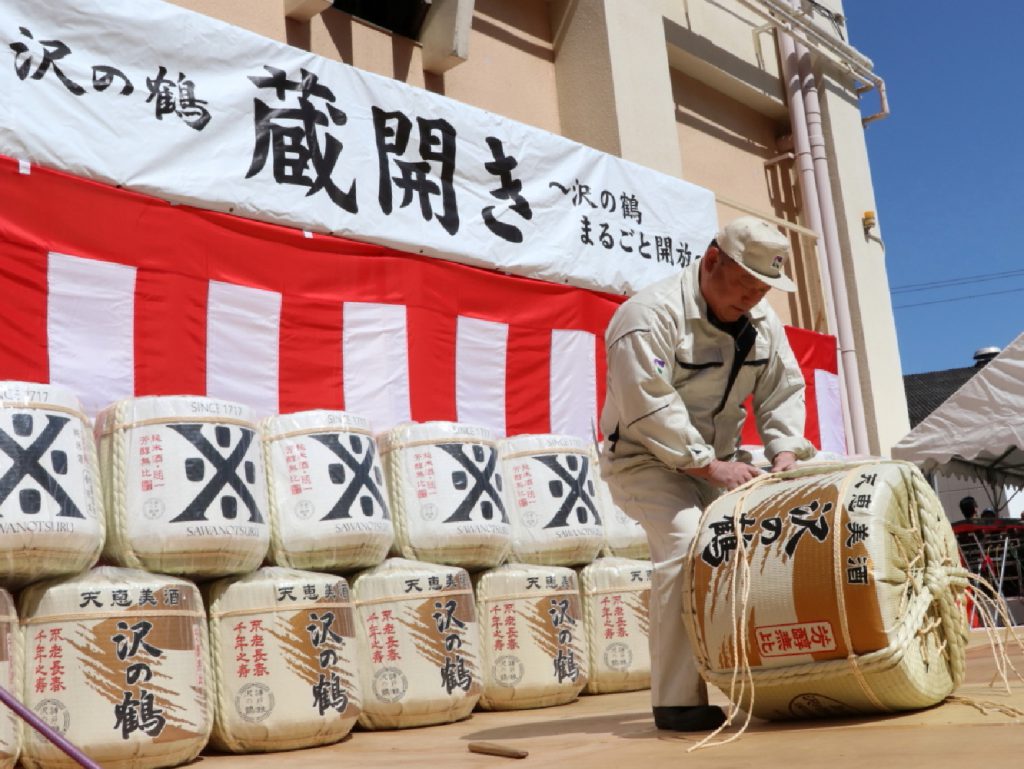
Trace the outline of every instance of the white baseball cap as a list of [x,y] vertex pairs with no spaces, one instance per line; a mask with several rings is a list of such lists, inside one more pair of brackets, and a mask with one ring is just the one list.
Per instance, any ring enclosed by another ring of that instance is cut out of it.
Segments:
[[796,287],[792,280],[783,272],[783,266],[791,251],[789,240],[777,228],[762,220],[751,216],[744,216],[734,220],[719,231],[715,240],[721,251],[757,279],[775,288],[788,292],[794,292]]

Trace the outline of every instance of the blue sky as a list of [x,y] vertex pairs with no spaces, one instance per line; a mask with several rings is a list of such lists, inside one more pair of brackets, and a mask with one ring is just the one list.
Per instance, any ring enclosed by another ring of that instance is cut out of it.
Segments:
[[[1024,27],[1024,3],[983,0],[973,3],[949,0],[845,0],[849,41],[875,64],[875,72],[885,80],[892,113],[887,119],[867,125],[866,135],[904,374],[968,366],[977,347],[1005,346],[1024,330],[1024,130],[1024,59],[1019,31]],[[863,97],[865,114],[877,110],[877,97],[872,92]],[[912,291],[898,289],[945,281],[944,287]]]

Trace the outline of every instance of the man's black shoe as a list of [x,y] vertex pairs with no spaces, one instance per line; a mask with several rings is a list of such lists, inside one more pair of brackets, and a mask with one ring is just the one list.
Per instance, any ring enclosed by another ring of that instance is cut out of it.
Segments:
[[724,723],[726,718],[725,714],[721,708],[716,706],[700,705],[696,706],[653,706],[653,712],[655,724],[658,729],[684,732],[695,731],[708,731],[716,729]]

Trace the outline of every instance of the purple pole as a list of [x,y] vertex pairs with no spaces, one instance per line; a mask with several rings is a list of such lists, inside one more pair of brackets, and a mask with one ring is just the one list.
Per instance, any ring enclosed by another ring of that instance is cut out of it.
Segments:
[[95,763],[79,749],[41,719],[4,688],[0,686],[0,700],[37,731],[85,769],[102,769],[99,764]]

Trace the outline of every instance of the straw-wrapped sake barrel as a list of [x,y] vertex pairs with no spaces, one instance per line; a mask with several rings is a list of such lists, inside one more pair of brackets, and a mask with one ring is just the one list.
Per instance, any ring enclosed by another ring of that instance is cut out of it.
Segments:
[[581,595],[585,628],[588,641],[590,670],[586,691],[593,694],[639,690],[650,687],[651,670],[649,646],[649,609],[652,565],[649,561],[612,557],[598,559],[580,570]]
[[54,385],[7,381],[0,383],[0,585],[14,588],[41,578],[76,573],[95,564],[104,540],[104,519],[98,467],[91,426],[77,397],[65,388]]
[[312,570],[348,571],[378,564],[385,558],[394,538],[382,469],[368,419],[339,411],[316,410],[269,417],[261,423],[268,482],[271,531],[270,559],[277,565]]
[[585,440],[572,436],[543,434],[517,436],[503,440],[499,444],[508,491],[509,508],[513,527],[511,560],[515,562],[566,566],[591,562],[598,554],[606,541],[598,501],[592,450]]
[[[31,650],[24,672],[24,702],[34,712],[105,769],[153,769],[178,765],[193,760],[206,743],[212,724],[206,621],[200,591],[191,583],[178,578],[112,567],[100,567],[72,577],[32,584],[20,594],[20,611],[26,647]],[[28,769],[71,769],[79,765],[37,733],[27,729],[21,760]],[[36,653],[45,654],[45,662],[37,662]]]
[[[954,535],[938,498],[913,464],[880,460],[850,464],[811,466],[776,475],[766,475],[716,500],[705,510],[684,574],[684,613],[702,675],[729,694],[736,667],[754,688],[753,714],[774,719],[907,710],[937,704],[963,680],[967,629],[963,604],[967,572],[961,567]],[[732,652],[738,636],[739,660]],[[741,704],[749,705],[750,686]]]
[[105,408],[98,416],[96,425],[109,531],[103,557],[120,565],[188,576],[213,577],[252,571],[262,563],[269,544],[264,465],[257,431],[247,406],[211,398],[184,396],[155,396],[125,399]]
[[488,710],[506,710],[548,707],[574,701],[587,682],[588,672],[585,635],[576,572],[564,567],[521,564],[508,564],[479,574],[476,581],[477,609],[480,618],[484,684],[479,706]]
[[358,723],[367,729],[393,729],[452,722],[469,716],[481,693],[479,629],[469,576],[463,568],[392,558],[356,576],[351,586],[356,606],[357,632],[360,644],[360,676],[364,707]]
[[337,742],[349,733],[360,711],[356,638],[348,585],[342,577],[278,567],[266,567],[244,576],[220,579],[209,586],[209,604],[211,659],[216,689],[216,712],[211,742],[218,748],[238,753],[295,749]]
[[406,558],[473,568],[487,568],[499,564],[509,551],[511,528],[505,506],[504,485],[496,445],[490,432],[484,428],[447,422],[428,422],[421,424],[407,423],[394,428],[380,437],[380,448],[391,502],[397,549]]
[[[6,590],[0,589],[0,685],[17,699],[23,700],[23,667],[26,663],[24,656],[22,635],[13,600]],[[0,710],[0,769],[10,769],[15,766],[20,752],[22,739],[22,722],[11,709],[4,707]],[[27,663],[37,678],[35,683],[45,690],[49,688],[48,676],[55,670],[55,661],[48,658],[48,646],[45,638],[36,643],[34,638],[31,656]]]

